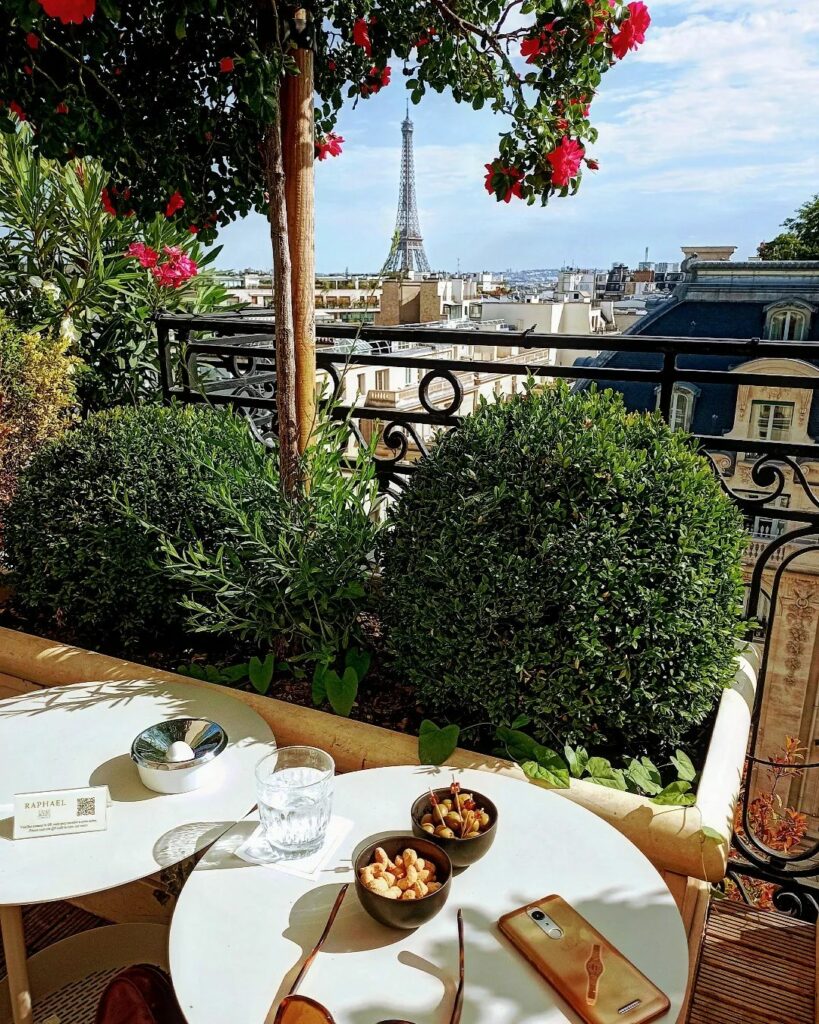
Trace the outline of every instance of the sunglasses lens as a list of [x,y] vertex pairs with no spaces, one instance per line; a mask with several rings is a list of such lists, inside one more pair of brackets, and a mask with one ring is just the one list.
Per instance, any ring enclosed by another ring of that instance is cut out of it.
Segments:
[[314,1001],[302,996],[288,996],[280,1005],[276,1015],[274,1024],[334,1024],[333,1018],[327,1010]]

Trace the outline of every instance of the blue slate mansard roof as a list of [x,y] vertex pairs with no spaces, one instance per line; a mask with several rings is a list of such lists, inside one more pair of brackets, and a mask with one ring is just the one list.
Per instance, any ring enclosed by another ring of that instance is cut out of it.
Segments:
[[[671,337],[741,339],[764,338],[768,311],[772,304],[792,304],[808,313],[809,325],[805,340],[819,342],[819,261],[790,261],[738,263],[694,260],[684,264],[688,277],[668,300],[662,302],[628,329],[625,334]],[[696,395],[691,429],[694,434],[721,435],[733,428],[737,387],[732,385],[691,386]],[[576,359],[575,366],[599,366],[641,369],[660,369],[662,357],[658,354],[603,351],[597,356]],[[656,385],[636,382],[620,382],[602,385],[621,392],[628,408],[635,411],[653,410],[657,405]],[[733,370],[748,361],[746,357],[722,355],[717,352],[713,355],[679,355],[677,361],[678,368]],[[810,436],[819,439],[819,395],[818,391],[813,397],[808,429]],[[589,380],[580,380],[575,387],[582,390],[590,385]],[[819,359],[809,360],[819,370]]]

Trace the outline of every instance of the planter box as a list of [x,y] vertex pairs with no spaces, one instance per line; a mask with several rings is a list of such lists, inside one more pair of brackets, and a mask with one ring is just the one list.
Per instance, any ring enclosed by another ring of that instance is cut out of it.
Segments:
[[[724,877],[735,808],[742,776],[756,685],[757,653],[750,645],[738,656],[735,680],[722,696],[694,806],[659,806],[646,798],[573,779],[569,789],[554,791],[604,818],[639,847],[659,870],[711,883]],[[340,772],[388,765],[417,763],[417,738],[256,694],[235,691],[236,698],[250,704],[271,726],[280,745],[303,743],[322,747],[332,754]],[[6,629],[0,629],[0,696],[31,688],[113,679],[180,680],[178,675]],[[516,776],[527,781],[517,764],[459,748],[448,763]],[[722,835],[722,842],[702,835],[705,827]],[[216,685],[185,678],[186,682],[207,688]]]

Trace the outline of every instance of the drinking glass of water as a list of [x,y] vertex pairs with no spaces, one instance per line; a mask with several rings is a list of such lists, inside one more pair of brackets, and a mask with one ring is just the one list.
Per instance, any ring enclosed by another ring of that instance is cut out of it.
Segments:
[[279,852],[296,856],[300,856],[316,851],[323,843],[331,813],[335,767],[333,759],[325,752],[317,748],[306,746],[281,747],[264,758],[255,769],[259,810],[264,835],[270,845]]

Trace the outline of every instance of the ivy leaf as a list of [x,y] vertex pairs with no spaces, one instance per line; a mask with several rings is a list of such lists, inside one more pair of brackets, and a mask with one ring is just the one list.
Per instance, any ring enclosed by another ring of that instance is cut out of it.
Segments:
[[591,757],[586,766],[590,781],[596,784],[626,792],[627,788],[623,770],[613,768],[609,761],[601,757]]
[[682,750],[677,750],[671,758],[672,763],[676,769],[680,780],[691,782],[696,778],[697,773],[695,768],[689,757]]
[[272,681],[275,665],[274,654],[269,652],[263,662],[256,656],[252,657],[248,665],[248,675],[253,688],[262,695],[266,694]]
[[659,778],[659,774],[653,766],[649,767],[637,760],[632,760],[626,771],[627,777],[645,794],[652,796],[660,793],[663,787]]
[[328,672],[328,667],[326,663],[317,663],[315,667],[312,682],[312,690],[311,692],[313,704],[317,707],[324,703],[327,698],[327,691],[325,678]]
[[696,796],[691,790],[690,782],[684,781],[675,781],[666,786],[659,794],[653,797],[653,802],[662,805],[675,805],[690,806],[694,804],[696,800]]
[[231,683],[237,683],[249,677],[249,663],[240,663],[235,665],[225,667],[221,673],[225,681]]
[[543,748],[547,755],[541,754],[538,760],[530,760],[522,763],[521,768],[529,778],[544,782],[550,787],[560,789],[567,789],[570,785],[570,776],[568,768],[562,758],[556,753],[547,748]]
[[726,843],[726,837],[716,830],[708,826],[703,826],[700,831],[705,838],[713,840],[721,844]]
[[331,706],[336,713],[343,717],[349,717],[358,692],[358,677],[354,668],[348,666],[341,677],[334,671],[327,672],[324,679],[326,688],[327,697]]
[[426,719],[421,722],[419,732],[418,755],[421,764],[441,765],[450,757],[457,747],[461,728],[453,723],[444,727],[439,727],[430,720]]
[[356,647],[352,647],[347,650],[345,657],[345,668],[354,668],[359,683],[363,679],[369,669],[371,661],[371,656],[367,651],[362,651]]
[[589,760],[589,753],[582,747],[573,748],[568,744],[564,746],[564,753],[572,776],[576,778],[581,778],[585,770]]

